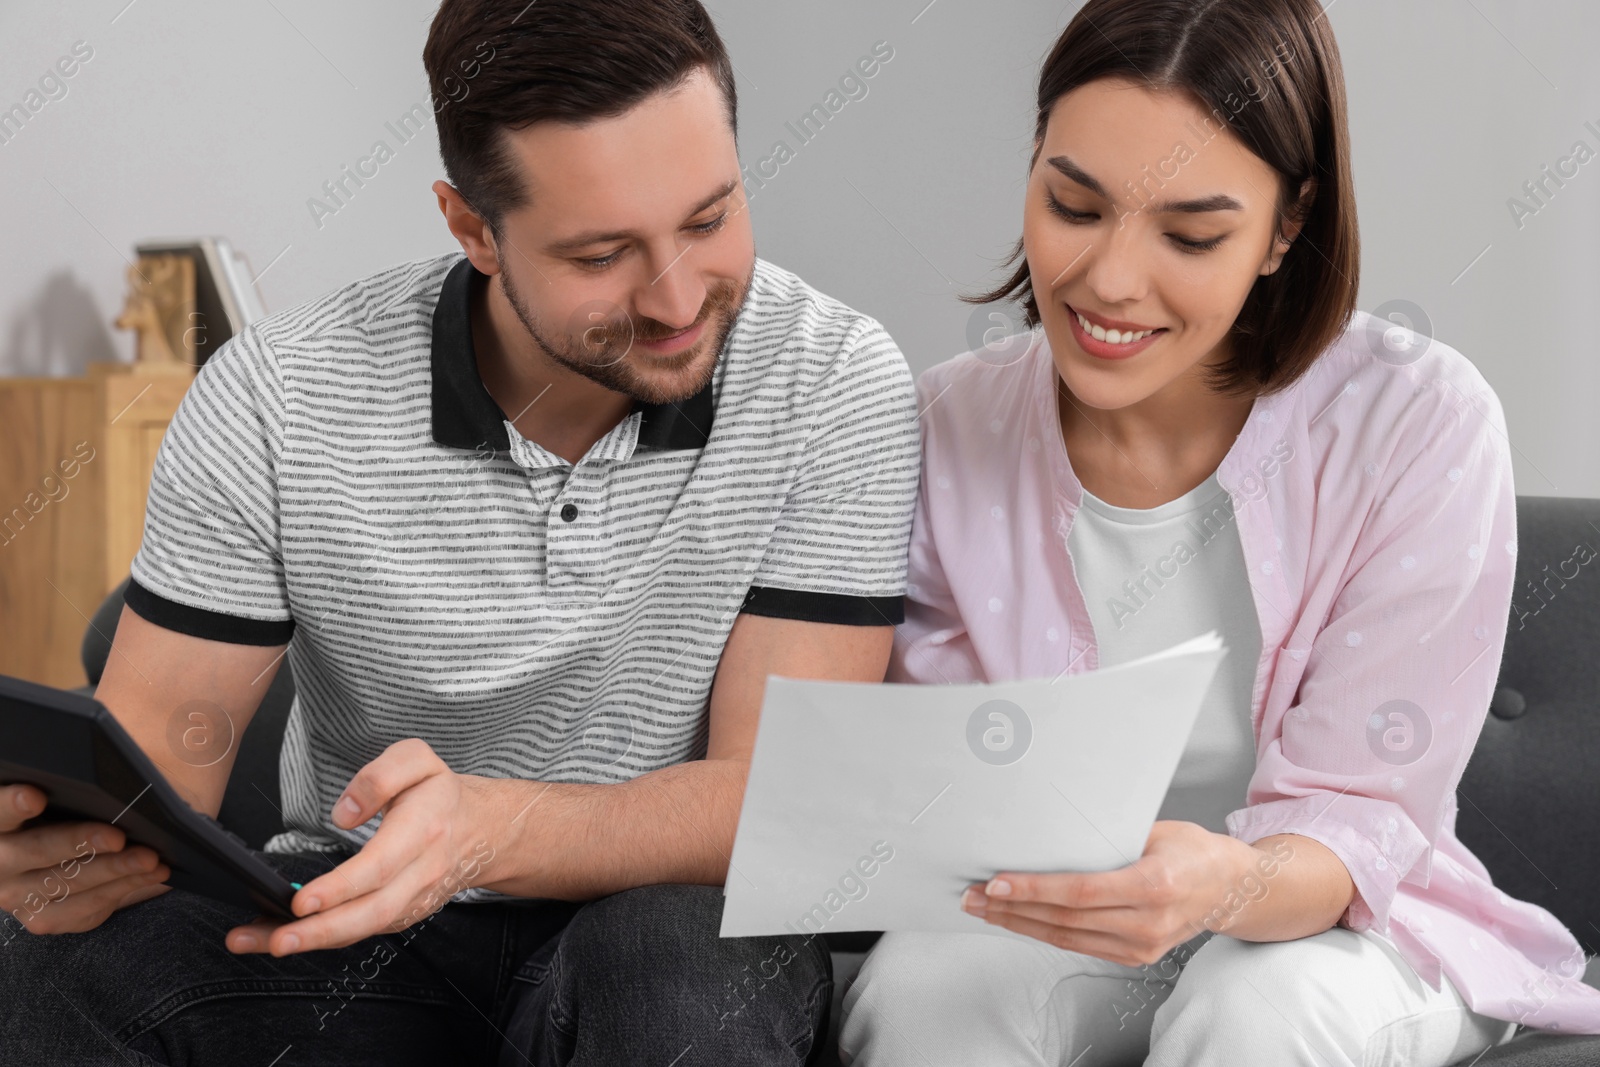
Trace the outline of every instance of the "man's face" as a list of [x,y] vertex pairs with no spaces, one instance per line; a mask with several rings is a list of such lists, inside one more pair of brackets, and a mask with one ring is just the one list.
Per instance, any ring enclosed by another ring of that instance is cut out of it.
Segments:
[[577,126],[547,122],[506,134],[509,151],[528,180],[529,203],[503,216],[499,246],[499,286],[532,338],[550,358],[605,387],[648,403],[664,403],[692,397],[710,381],[721,349],[744,302],[754,270],[755,250],[734,141],[722,93],[703,67],[674,92],[656,94],[623,115]]

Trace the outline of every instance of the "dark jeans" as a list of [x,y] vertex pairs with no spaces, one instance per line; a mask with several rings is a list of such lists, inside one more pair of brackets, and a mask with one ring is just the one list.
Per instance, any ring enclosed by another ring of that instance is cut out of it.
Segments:
[[[9,915],[0,920],[0,1065],[223,1065],[230,1067],[481,1064],[502,1067],[562,1065],[799,1065],[820,1057],[832,992],[832,963],[821,937],[718,938],[723,897],[717,886],[661,885],[636,888],[584,904],[550,901],[448,905],[416,926],[351,946],[284,957],[230,954],[224,946],[225,931],[252,918],[251,913],[178,889],[119,912],[93,932],[71,935],[30,935]],[[340,858],[300,853],[264,857],[292,880],[306,882]]]

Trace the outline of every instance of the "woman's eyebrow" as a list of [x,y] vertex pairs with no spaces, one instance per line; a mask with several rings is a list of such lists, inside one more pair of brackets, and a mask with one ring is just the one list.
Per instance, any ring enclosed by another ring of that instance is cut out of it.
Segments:
[[[1213,194],[1205,197],[1176,201],[1163,201],[1145,205],[1155,213],[1187,213],[1192,214],[1222,211],[1244,211],[1244,205],[1233,197],[1225,194]],[[1047,162],[1065,176],[1107,200],[1112,199],[1099,181],[1085,171],[1066,155],[1049,157]]]

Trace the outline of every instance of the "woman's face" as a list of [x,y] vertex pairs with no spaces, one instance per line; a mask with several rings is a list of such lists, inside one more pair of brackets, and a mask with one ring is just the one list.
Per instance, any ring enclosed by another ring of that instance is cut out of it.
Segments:
[[[1167,389],[1187,390],[1201,383],[1200,366],[1220,363],[1227,357],[1226,335],[1257,277],[1275,270],[1288,244],[1273,240],[1279,176],[1187,94],[1153,93],[1136,82],[1105,78],[1072,90],[1053,105],[1041,153],[1030,177],[1024,221],[1025,251],[1041,319],[1061,378],[1074,396],[1093,409],[1127,408]],[[1123,346],[1082,331],[1077,314],[1102,327],[1118,327],[1119,341],[1155,329],[1155,335]]]

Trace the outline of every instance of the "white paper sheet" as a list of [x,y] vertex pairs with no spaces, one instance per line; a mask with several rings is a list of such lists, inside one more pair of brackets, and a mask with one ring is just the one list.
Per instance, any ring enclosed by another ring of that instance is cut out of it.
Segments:
[[874,930],[977,931],[1018,937],[960,910],[963,889],[1003,871],[1104,871],[1124,866],[1139,858],[1225,648],[1216,630],[1137,661],[1062,678],[977,685],[876,685],[769,678],[729,872],[721,936]]

